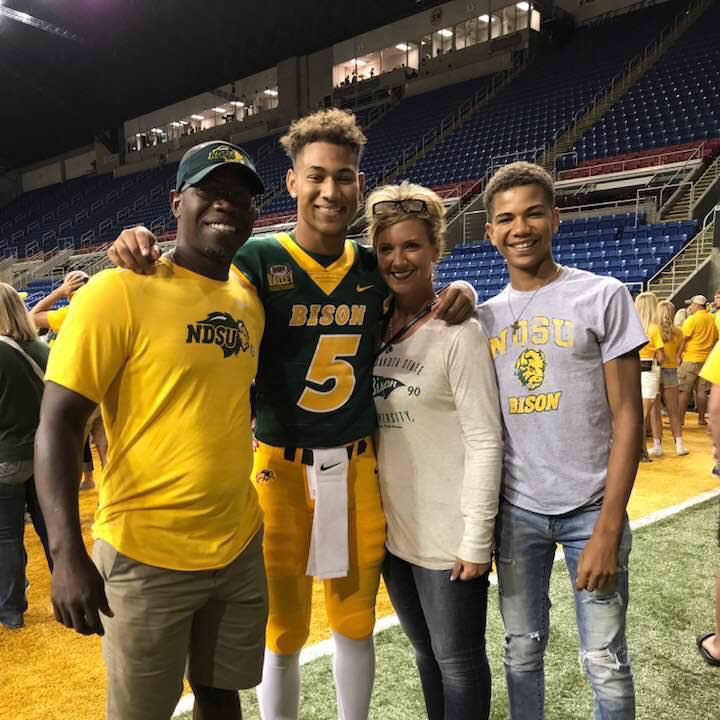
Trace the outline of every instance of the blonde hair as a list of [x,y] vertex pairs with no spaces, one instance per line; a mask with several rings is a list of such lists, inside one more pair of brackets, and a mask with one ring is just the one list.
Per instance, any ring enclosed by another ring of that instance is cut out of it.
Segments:
[[681,327],[684,322],[687,318],[688,312],[686,308],[679,308],[675,314],[674,319],[674,323],[676,327]]
[[[428,229],[431,244],[438,248],[440,255],[444,250],[446,227],[446,209],[440,197],[427,187],[404,181],[398,185],[390,185],[382,186],[374,190],[366,200],[365,216],[369,225],[367,230],[373,246],[375,248],[380,233],[389,227],[408,219],[418,219],[423,221]],[[386,201],[399,201],[402,200],[423,200],[428,211],[420,213],[407,213],[399,206],[388,212],[384,212],[380,215],[373,215],[373,208],[376,203]]]
[[651,326],[658,324],[658,315],[657,311],[658,301],[657,296],[651,292],[641,292],[635,299],[635,305],[644,329],[645,333],[648,334]]
[[291,124],[287,133],[279,141],[286,154],[294,164],[298,155],[307,144],[318,142],[325,142],[341,146],[347,146],[357,155],[359,160],[367,140],[353,113],[335,108],[328,108],[298,119]]
[[666,342],[670,341],[677,332],[677,329],[674,324],[675,308],[672,302],[665,300],[659,302],[657,308],[657,318],[662,338]]
[[31,341],[37,338],[37,331],[27,309],[15,288],[8,284],[0,282],[0,335],[7,336],[19,342]]

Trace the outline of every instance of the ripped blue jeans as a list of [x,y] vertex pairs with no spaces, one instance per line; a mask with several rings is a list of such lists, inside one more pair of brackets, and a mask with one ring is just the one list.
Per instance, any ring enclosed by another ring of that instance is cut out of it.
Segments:
[[496,527],[497,545],[496,557],[501,608],[505,629],[505,667],[511,720],[544,720],[544,658],[549,632],[550,601],[548,591],[556,545],[562,546],[573,592],[580,643],[580,663],[592,687],[594,699],[594,720],[632,720],[635,716],[635,694],[625,633],[628,598],[628,560],[631,547],[631,532],[626,518],[619,549],[618,562],[621,569],[611,587],[592,592],[575,590],[576,570],[581,553],[590,537],[600,512],[600,504],[594,504],[560,516],[541,515],[524,510],[502,501]]

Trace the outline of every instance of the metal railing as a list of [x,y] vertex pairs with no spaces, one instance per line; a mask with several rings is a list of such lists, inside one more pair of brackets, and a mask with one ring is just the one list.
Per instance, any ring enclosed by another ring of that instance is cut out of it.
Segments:
[[[617,173],[629,170],[637,170],[665,165],[683,161],[687,162],[696,158],[699,148],[703,146],[638,157],[615,161],[604,162],[561,171],[556,174],[558,180],[592,177],[597,175]],[[678,156],[687,155],[687,157],[672,158]],[[627,167],[634,164],[636,167]],[[564,153],[560,157],[568,154]]]
[[[705,195],[712,187],[714,183],[720,176],[720,155],[713,161],[713,162],[695,182],[692,189],[690,200],[690,212],[692,213],[694,207],[698,205]],[[704,181],[706,178],[710,178],[708,186],[699,197],[696,196],[696,192],[697,185]]]
[[702,260],[706,260],[705,244],[708,238],[712,239],[712,233],[714,229],[714,214],[718,211],[714,207],[705,217],[701,229],[692,240],[685,245],[682,250],[661,267],[658,271],[648,282],[648,287],[652,289],[652,285],[659,285],[661,281],[669,279],[671,287],[670,295],[688,278],[687,269],[678,269],[678,262],[689,261],[697,268]]

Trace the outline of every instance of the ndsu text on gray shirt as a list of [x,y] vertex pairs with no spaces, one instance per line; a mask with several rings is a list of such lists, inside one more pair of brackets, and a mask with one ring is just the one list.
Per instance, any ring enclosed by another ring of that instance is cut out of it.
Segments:
[[[607,472],[611,431],[611,417],[605,386],[603,364],[643,345],[647,340],[628,290],[618,280],[564,267],[560,277],[536,293],[512,290],[509,285],[498,295],[480,306],[479,314],[489,341],[497,376],[506,435],[503,465],[503,497],[512,504],[530,511],[550,515],[561,514],[597,501],[603,496]],[[518,330],[514,332],[512,325],[516,318]]]

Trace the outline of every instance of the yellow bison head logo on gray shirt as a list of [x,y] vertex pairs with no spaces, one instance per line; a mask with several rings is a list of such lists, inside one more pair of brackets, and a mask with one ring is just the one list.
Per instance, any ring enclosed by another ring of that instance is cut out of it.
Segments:
[[540,387],[544,382],[546,366],[546,358],[543,351],[534,348],[530,348],[523,351],[516,361],[514,368],[514,373],[523,385],[529,390],[534,390]]

